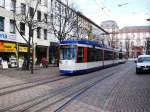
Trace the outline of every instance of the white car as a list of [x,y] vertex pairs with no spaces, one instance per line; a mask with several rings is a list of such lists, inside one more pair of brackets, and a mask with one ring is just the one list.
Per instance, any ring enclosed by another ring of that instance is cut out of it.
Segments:
[[143,71],[150,71],[150,55],[141,55],[139,56],[138,57],[136,63],[136,74],[138,74],[142,72]]

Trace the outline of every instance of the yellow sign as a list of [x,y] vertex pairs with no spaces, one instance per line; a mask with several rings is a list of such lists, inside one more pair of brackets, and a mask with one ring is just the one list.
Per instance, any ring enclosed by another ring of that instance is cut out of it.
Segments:
[[0,52],[16,52],[16,44],[15,43],[5,42],[0,42]]
[[3,45],[3,47],[12,48],[16,47],[16,44],[14,43],[4,42]]
[[28,47],[19,46],[19,52],[28,52]]
[[16,48],[12,48],[0,47],[0,52],[16,52]]

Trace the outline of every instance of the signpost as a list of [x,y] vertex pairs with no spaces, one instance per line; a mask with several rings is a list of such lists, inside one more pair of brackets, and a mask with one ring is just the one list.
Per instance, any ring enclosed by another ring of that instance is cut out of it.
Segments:
[[2,68],[4,69],[8,69],[8,65],[7,61],[2,60]]

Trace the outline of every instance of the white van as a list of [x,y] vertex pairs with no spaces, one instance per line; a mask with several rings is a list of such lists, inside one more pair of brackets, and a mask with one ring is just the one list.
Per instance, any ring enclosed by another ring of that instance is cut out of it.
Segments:
[[150,55],[141,55],[139,56],[138,57],[136,63],[136,74],[138,74],[142,72],[143,71],[150,71]]

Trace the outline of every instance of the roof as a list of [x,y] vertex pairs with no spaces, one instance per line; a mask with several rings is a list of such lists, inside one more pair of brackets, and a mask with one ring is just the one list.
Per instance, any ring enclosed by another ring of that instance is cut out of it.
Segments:
[[110,20],[105,21],[101,22],[101,27],[105,29],[108,29],[117,28],[115,29],[119,28],[116,22],[117,21]]
[[122,30],[125,29],[150,29],[150,26],[125,26],[127,27],[123,27]]
[[126,27],[125,27],[121,29],[120,28],[120,32],[128,33],[132,32],[130,33],[137,32],[150,32],[150,26],[128,26]]
[[65,44],[70,44],[68,45],[72,44],[73,45],[78,44],[91,45],[97,47],[105,48],[108,49],[112,49],[110,50],[114,49],[110,47],[102,44],[95,41],[83,39],[79,40],[65,40],[59,43],[62,45]]
[[80,12],[76,12],[77,14],[77,15],[86,20],[90,23],[97,27],[98,28],[102,31],[107,34],[110,34],[108,32],[98,25],[90,19],[84,15]]

